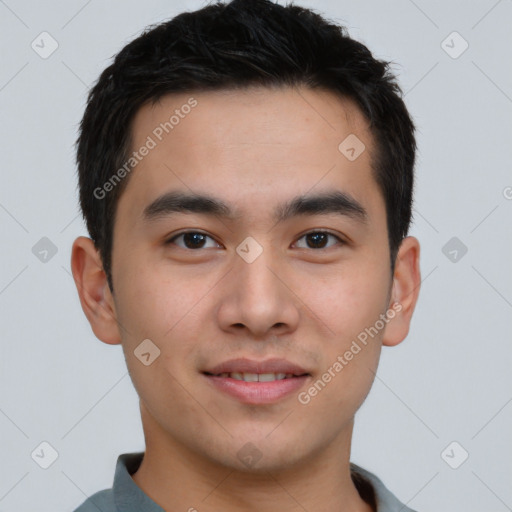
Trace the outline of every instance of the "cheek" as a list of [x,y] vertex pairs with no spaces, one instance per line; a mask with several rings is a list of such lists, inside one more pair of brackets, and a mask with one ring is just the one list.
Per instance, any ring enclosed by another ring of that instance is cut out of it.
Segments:
[[389,284],[388,275],[382,269],[382,265],[374,265],[371,260],[361,258],[357,261],[351,261],[330,272],[328,276],[323,275],[321,279],[308,280],[304,282],[298,295],[305,298],[304,302],[324,326],[326,331],[327,339],[345,340],[357,336],[360,331],[374,324],[385,307]]
[[135,260],[125,262],[125,268],[131,271],[127,273],[120,272],[120,278],[117,283],[118,295],[121,299],[116,305],[118,320],[125,329],[123,333],[123,348],[128,365],[136,372],[140,372],[140,363],[134,356],[134,351],[144,339],[150,339],[161,352],[155,362],[155,371],[173,374],[181,372],[187,367],[193,365],[193,355],[196,348],[190,340],[199,338],[202,324],[201,317],[205,303],[204,298],[212,284],[207,281],[199,281],[188,278],[176,270],[170,271],[147,264],[137,264]]
[[130,259],[125,259],[119,267],[119,278],[116,286],[121,302],[116,306],[119,319],[130,325],[132,331],[138,335],[157,338],[168,337],[174,325],[180,322],[200,299],[202,290],[195,290],[193,283],[184,281],[179,272],[168,270],[161,264],[159,266],[142,257],[138,257],[134,254]]
[[302,291],[308,298],[307,305],[320,320],[318,324],[325,327],[321,343],[323,355],[320,379],[328,382],[323,390],[321,382],[317,387],[321,390],[322,397],[317,405],[320,409],[339,406],[341,411],[357,409],[370,390],[378,363],[381,347],[381,339],[384,329],[380,328],[375,329],[376,321],[381,328],[380,315],[385,312],[387,294],[389,285],[389,276],[387,270],[377,258],[366,258],[361,257],[341,267],[338,272],[334,272],[317,287],[310,286]]

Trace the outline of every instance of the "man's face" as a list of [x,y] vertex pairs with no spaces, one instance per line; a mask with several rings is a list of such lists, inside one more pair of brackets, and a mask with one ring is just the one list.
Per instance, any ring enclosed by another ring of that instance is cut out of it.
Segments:
[[[244,468],[244,456],[260,457],[257,468],[282,469],[323,450],[334,441],[349,438],[354,415],[369,391],[379,359],[383,329],[363,344],[356,338],[390,309],[391,276],[384,200],[372,176],[370,157],[373,143],[363,117],[353,105],[327,92],[288,88],[278,90],[256,89],[165,96],[155,107],[143,106],[133,122],[132,151],[148,144],[148,136],[156,143],[135,167],[117,206],[112,259],[115,311],[129,372],[141,400],[144,421],[156,437],[231,467]],[[148,206],[163,195],[174,192],[207,196],[228,206],[230,214],[191,207]],[[366,217],[340,206],[290,209],[283,208],[300,195],[305,198],[338,192],[365,208]],[[245,373],[294,373],[293,377],[273,382],[248,382],[237,380]],[[134,352],[148,338],[161,352],[150,365],[144,365]],[[337,148],[352,133],[367,147],[354,161],[353,157],[363,146]],[[253,364],[279,358],[299,368],[287,372],[283,362],[251,371]],[[157,128],[179,109],[182,115],[168,135]],[[245,367],[234,361],[230,367],[235,374],[218,376],[220,364],[236,359],[250,360]],[[309,390],[331,367],[331,378],[315,392]],[[191,96],[198,102],[193,108],[182,109]],[[350,361],[343,355],[352,350]]]

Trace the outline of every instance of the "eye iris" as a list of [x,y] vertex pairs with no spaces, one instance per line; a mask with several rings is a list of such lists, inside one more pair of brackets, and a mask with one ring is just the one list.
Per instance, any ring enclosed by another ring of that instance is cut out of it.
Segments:
[[202,247],[206,237],[206,235],[199,233],[185,233],[184,232],[183,237],[184,242],[188,249],[189,248],[195,248]]
[[322,248],[325,246],[328,236],[328,234],[324,233],[311,233],[305,236],[307,236],[308,245],[310,241],[311,243],[312,241],[312,246],[316,248]]

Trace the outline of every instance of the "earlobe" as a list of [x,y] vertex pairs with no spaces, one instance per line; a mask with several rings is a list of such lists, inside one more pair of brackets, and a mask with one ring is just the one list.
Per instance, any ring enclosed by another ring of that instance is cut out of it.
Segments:
[[100,256],[91,239],[86,237],[79,237],[73,242],[71,258],[71,269],[83,311],[87,318],[96,337],[107,344],[117,344],[121,343],[115,307],[101,260]]
[[393,346],[397,345],[404,340],[408,333],[412,317],[418,298],[421,281],[420,269],[419,265],[420,247],[418,240],[414,237],[410,236],[403,239],[398,252],[393,278],[393,284],[390,302],[388,308],[396,313],[387,325],[382,340],[382,344],[386,346]]

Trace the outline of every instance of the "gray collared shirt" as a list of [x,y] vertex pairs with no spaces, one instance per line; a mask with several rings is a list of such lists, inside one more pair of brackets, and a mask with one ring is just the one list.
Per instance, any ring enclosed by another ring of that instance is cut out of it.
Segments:
[[[135,453],[127,453],[119,455],[116,466],[113,487],[98,492],[91,496],[73,512],[166,512],[162,508],[146,495],[137,485],[131,477],[138,469],[144,456],[144,451]],[[401,503],[384,485],[378,477],[363,468],[351,463],[352,477],[357,488],[363,499],[375,505],[377,512],[416,512]]]

